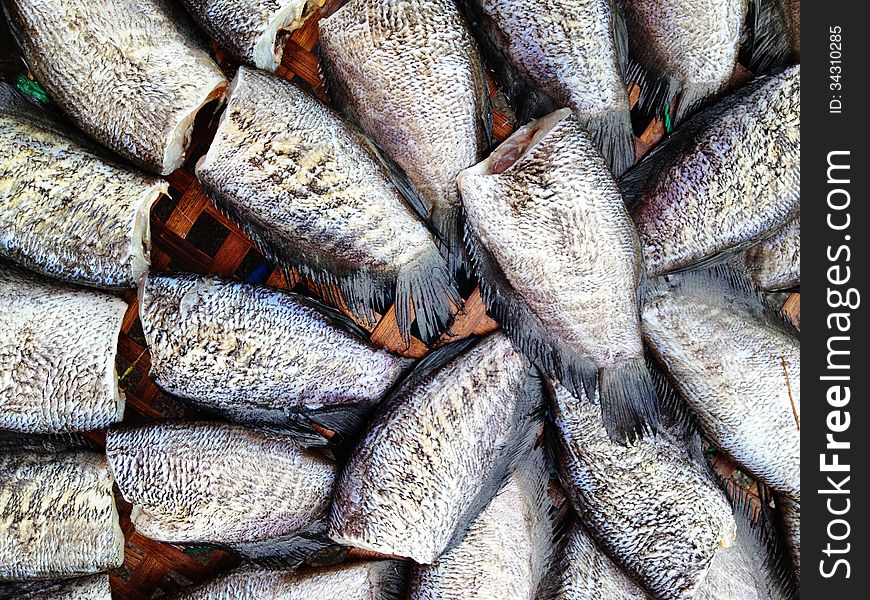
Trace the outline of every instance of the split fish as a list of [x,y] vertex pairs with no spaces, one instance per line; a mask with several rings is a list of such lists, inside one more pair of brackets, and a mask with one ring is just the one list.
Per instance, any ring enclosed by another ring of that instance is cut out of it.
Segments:
[[800,286],[800,215],[779,229],[776,233],[748,249],[745,253],[746,268],[754,284],[760,289],[766,291],[788,290]]
[[120,566],[123,562],[124,540],[112,491],[113,479],[103,456],[94,452],[78,451],[51,453],[34,453],[27,451],[3,450],[0,454],[0,536],[0,582],[63,578],[95,573]]
[[330,16],[320,21],[320,43],[321,66],[330,94],[337,105],[367,132],[404,173],[417,192],[417,211],[424,215],[430,214],[454,270],[460,269],[463,248],[456,175],[463,169],[482,159],[491,139],[492,112],[486,75],[477,46],[454,0],[352,0]]
[[312,12],[324,4],[324,0],[182,0],[185,6],[196,21],[221,46],[227,49],[238,59],[261,69],[274,72],[281,63],[284,41],[289,34],[303,25]]
[[139,534],[164,542],[187,544],[209,544],[229,548],[251,559],[277,557],[296,561],[323,545],[318,539],[324,517],[328,510],[336,471],[334,462],[303,449],[286,437],[269,432],[225,424],[197,422],[193,423],[164,423],[140,427],[109,430],[106,440],[106,455],[122,496],[133,505],[131,520]]
[[346,464],[338,482],[329,521],[329,536],[338,543],[394,556],[407,557],[420,564],[430,564],[461,541],[468,526],[494,496],[517,461],[534,443],[541,395],[540,384],[528,364],[503,335],[495,333],[469,347],[469,340],[452,344],[428,356],[380,408]]
[[242,66],[231,86],[231,93],[213,144],[195,172],[213,201],[245,230],[271,260],[286,269],[299,266],[304,274],[321,283],[338,286],[347,305],[363,320],[374,321],[374,312],[382,313],[395,298],[397,324],[407,343],[414,313],[425,340],[437,337],[451,317],[451,307],[461,301],[431,232],[411,213],[363,136],[320,102],[288,81]]
[[550,0],[535,2],[519,0],[462,0],[488,62],[494,70],[495,78],[513,106],[520,125],[563,107],[569,107],[593,136],[613,172],[619,176],[635,162],[635,143],[629,111],[629,97],[623,75],[628,49],[624,23],[614,0]]
[[108,575],[101,574],[66,580],[43,582],[35,582],[4,585],[0,583],[0,600],[111,600],[111,589]]
[[184,160],[197,112],[209,102],[223,98],[227,80],[202,47],[193,26],[178,9],[166,0],[9,0],[3,4],[23,56],[33,74],[53,100],[78,127],[106,146],[149,171],[165,175],[180,167]]
[[623,177],[620,183],[628,202],[637,206],[633,214],[643,248],[647,270],[650,276],[720,261],[768,237],[799,214],[800,198],[800,65],[773,76],[760,77],[737,92],[689,120]]
[[107,289],[135,287],[149,265],[150,243],[149,210],[161,195],[168,193],[168,183],[105,158],[104,153],[10,86],[0,83],[0,254],[34,271],[68,281]]
[[485,301],[514,343],[533,362],[576,394],[591,396],[601,387],[601,414],[610,435],[617,441],[632,441],[657,425],[655,394],[643,357],[639,311],[639,292],[644,270],[637,236],[615,182],[593,140],[568,109],[562,109],[519,129],[486,160],[459,175],[466,226],[466,237]]
[[118,387],[115,360],[119,333],[127,305],[122,299],[104,293],[52,282],[7,264],[0,263],[0,362],[0,429],[31,433],[86,431],[103,428],[122,419],[124,410],[124,395]]
[[140,288],[140,318],[151,357],[151,376],[162,389],[237,421],[285,426],[313,421],[342,435],[352,433],[359,416],[377,404],[413,361],[377,348],[353,332],[359,330],[349,318],[304,296],[272,288],[186,274],[157,274],[149,276]]

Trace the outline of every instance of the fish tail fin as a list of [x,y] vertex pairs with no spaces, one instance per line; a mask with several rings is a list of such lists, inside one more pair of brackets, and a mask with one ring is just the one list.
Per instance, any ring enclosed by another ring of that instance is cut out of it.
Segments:
[[782,3],[775,0],[750,0],[746,21],[747,28],[740,52],[740,58],[754,73],[763,73],[787,63],[791,54],[790,32],[788,16]]
[[596,144],[607,161],[614,176],[619,177],[633,165],[636,159],[635,142],[630,115],[627,109],[615,109],[600,117],[589,122],[586,127],[596,140]]
[[446,330],[462,300],[456,288],[447,263],[436,247],[432,244],[426,251],[402,268],[398,274],[396,286],[395,299],[397,326],[405,342],[409,343],[412,318],[411,310],[412,306],[421,336],[426,343],[430,343]]
[[467,255],[463,237],[464,231],[461,215],[461,209],[458,205],[449,207],[437,206],[432,211],[432,222],[437,234],[439,245],[448,263],[449,272],[455,276],[467,271]]
[[622,444],[630,444],[648,433],[655,433],[659,428],[658,404],[654,384],[643,358],[625,360],[612,366],[601,368],[599,374],[600,399],[602,416],[606,430],[613,441]]
[[379,561],[374,561],[369,565],[373,571],[372,576],[378,579],[377,587],[379,593],[376,597],[382,600],[403,600],[406,596],[406,585],[408,566],[407,562],[396,560],[381,560]]
[[261,541],[234,544],[225,546],[230,550],[245,557],[247,561],[262,568],[277,569],[294,569],[315,553],[334,545],[333,541],[324,534],[316,530],[320,524],[315,524],[310,531],[279,538],[274,538]]

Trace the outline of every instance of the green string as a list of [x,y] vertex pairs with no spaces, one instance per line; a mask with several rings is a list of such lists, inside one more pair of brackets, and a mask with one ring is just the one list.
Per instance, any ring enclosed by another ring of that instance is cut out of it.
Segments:
[[18,75],[16,82],[16,87],[23,92],[32,98],[44,104],[48,104],[52,101],[49,96],[37,81],[30,79],[24,75]]
[[670,109],[669,102],[666,101],[664,108],[664,125],[666,133],[670,133],[672,131],[673,127],[670,114]]

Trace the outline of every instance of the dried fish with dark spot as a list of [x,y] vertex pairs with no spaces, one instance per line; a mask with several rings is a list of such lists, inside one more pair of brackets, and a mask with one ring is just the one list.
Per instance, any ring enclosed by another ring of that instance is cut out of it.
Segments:
[[191,25],[179,10],[164,0],[8,0],[4,5],[24,58],[38,81],[78,127],[108,147],[150,171],[166,175],[180,167],[184,159],[197,113],[206,103],[223,97],[226,81],[221,71],[204,50]]
[[541,399],[540,382],[531,374],[531,367],[503,335],[494,333],[468,349],[469,340],[450,345],[429,356],[381,408],[346,464],[338,483],[329,523],[329,536],[338,543],[395,556],[408,557],[421,564],[430,564],[460,541],[470,523],[497,492],[516,461],[530,448],[538,428],[537,412]]
[[643,359],[639,311],[639,289],[644,272],[638,239],[615,182],[591,137],[566,108],[519,129],[484,162],[459,174],[459,183],[466,220],[466,236],[481,283],[484,299],[513,342],[534,362],[577,395],[594,393],[600,385],[602,418],[613,439],[629,442],[657,424],[656,396]]
[[736,527],[729,503],[703,461],[699,440],[666,431],[627,447],[614,444],[600,424],[595,407],[585,399],[577,399],[559,385],[552,392],[551,411],[555,425],[555,446],[559,475],[567,495],[588,532],[608,555],[655,596],[662,599],[692,598],[719,548],[734,543]]
[[109,465],[124,499],[133,504],[131,520],[139,534],[161,541],[186,544],[211,544],[229,548],[253,559],[276,557],[290,562],[299,560],[325,543],[318,539],[323,527],[323,520],[329,508],[336,470],[334,462],[303,449],[290,439],[270,432],[223,424],[199,422],[195,423],[166,423],[140,427],[109,430],[106,449]]
[[309,419],[341,434],[353,433],[360,415],[371,409],[413,362],[378,348],[351,332],[355,326],[350,319],[303,296],[277,289],[186,274],[164,274],[148,276],[140,289],[140,317],[151,356],[151,378],[164,389],[205,408],[243,422],[302,426]]
[[118,389],[115,361],[120,326],[128,305],[121,299],[104,293],[53,282],[0,262],[0,354],[0,429],[34,433],[85,431],[103,428],[122,419],[124,408],[124,394]]
[[471,524],[463,540],[438,558],[430,566],[412,566],[409,600],[460,600],[468,598],[502,598],[516,600],[535,600],[542,591],[554,550],[553,514],[555,510],[549,499],[547,488],[549,476],[543,450],[539,448],[522,460],[505,485]]
[[759,289],[766,291],[788,290],[800,286],[800,215],[782,227],[776,233],[747,250],[745,254],[746,267],[753,282]]
[[653,275],[721,261],[773,234],[787,222],[799,215],[800,198],[800,66],[795,66],[778,75],[758,78],[736,93],[688,121],[623,177],[620,183],[628,202],[638,205],[633,215],[643,247],[648,274]]
[[198,177],[218,206],[238,222],[272,260],[286,269],[299,266],[304,274],[320,282],[339,287],[348,306],[364,320],[374,321],[374,312],[382,313],[395,298],[397,323],[404,338],[409,341],[413,307],[421,333],[427,341],[442,332],[451,317],[451,307],[461,301],[431,233],[410,212],[361,134],[345,123],[327,107],[284,79],[242,67],[232,84],[229,102],[213,144],[196,169]]
[[264,598],[294,600],[401,600],[405,585],[405,566],[399,561],[386,560],[346,564],[329,568],[307,571],[303,573],[244,569],[232,572],[193,590],[180,594],[175,600],[263,600]]
[[326,0],[182,0],[189,12],[220,46],[228,49],[237,58],[260,69],[275,71],[280,64],[285,40],[293,31],[301,27],[314,10],[323,5]]
[[662,117],[664,113],[673,111],[675,122],[680,121],[706,100],[721,93],[729,82],[736,65],[749,0],[619,0],[626,20],[630,52],[630,62],[627,79],[640,87],[639,106],[648,117]]
[[520,125],[563,107],[571,108],[579,120],[592,134],[614,173],[619,176],[635,162],[635,143],[629,112],[629,97],[623,78],[623,66],[627,59],[627,39],[624,23],[613,0],[549,0],[542,2],[528,2],[521,0],[462,0],[488,62],[494,70],[496,80],[513,105]]
[[124,542],[112,490],[113,480],[102,454],[82,451],[43,453],[0,451],[0,538],[0,582],[61,578],[94,573],[120,566],[123,562]]
[[330,93],[337,104],[366,131],[407,176],[418,194],[417,211],[431,216],[451,258],[451,266],[458,270],[463,252],[456,174],[481,159],[491,140],[492,114],[486,77],[478,50],[454,0],[352,0],[320,23],[321,64]]
[[15,584],[0,584],[0,600],[111,600],[111,589],[108,575],[101,574],[67,580],[44,582],[34,582]]
[[775,490],[800,500],[800,344],[792,328],[778,315],[774,315],[735,272],[720,267],[710,271],[692,271],[653,281],[643,312],[644,336],[657,361],[710,440],[744,468]]
[[139,172],[106,158],[103,151],[73,132],[10,86],[0,83],[0,235],[0,254],[30,269],[56,278],[102,288],[133,288],[148,268],[150,251],[149,209],[169,188],[165,181]]

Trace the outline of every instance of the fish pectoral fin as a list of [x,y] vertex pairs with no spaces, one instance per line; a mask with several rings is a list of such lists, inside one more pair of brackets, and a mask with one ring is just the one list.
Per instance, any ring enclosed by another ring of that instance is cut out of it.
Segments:
[[622,444],[631,444],[648,433],[655,433],[659,428],[658,402],[655,388],[643,357],[624,361],[599,369],[599,394],[601,405],[601,413],[605,427],[612,441]]

